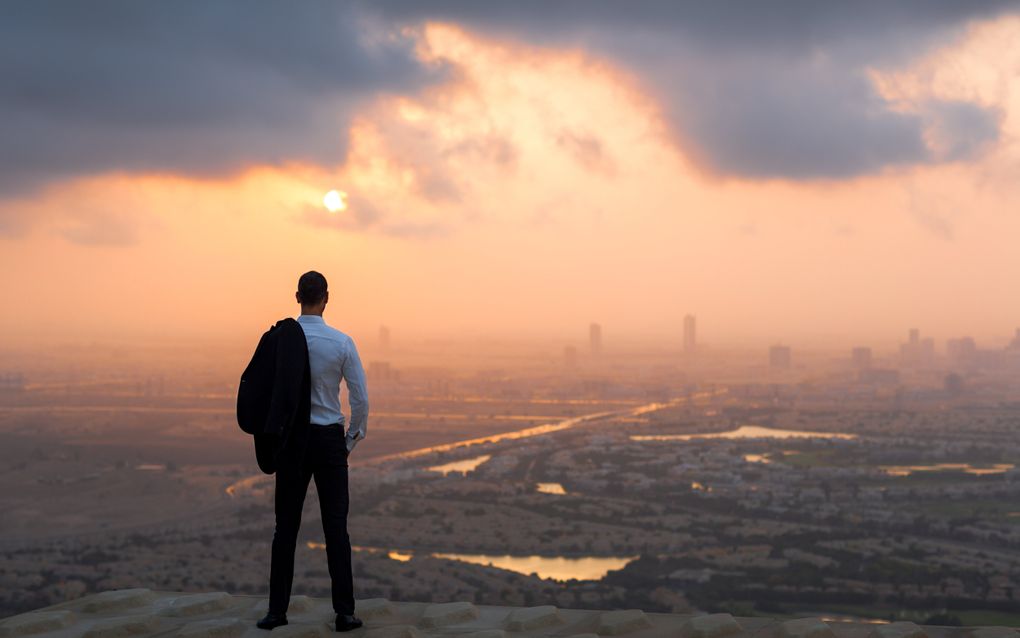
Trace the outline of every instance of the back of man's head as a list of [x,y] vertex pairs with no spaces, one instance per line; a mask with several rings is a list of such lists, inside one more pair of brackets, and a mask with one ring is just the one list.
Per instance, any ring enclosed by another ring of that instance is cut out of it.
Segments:
[[299,279],[297,293],[299,302],[304,306],[314,306],[321,302],[325,297],[328,289],[325,277],[317,271],[310,271],[303,274]]

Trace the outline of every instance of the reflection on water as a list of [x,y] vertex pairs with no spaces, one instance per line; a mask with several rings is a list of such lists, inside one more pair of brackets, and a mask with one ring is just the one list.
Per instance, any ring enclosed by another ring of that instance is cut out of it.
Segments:
[[691,434],[645,435],[632,435],[630,439],[636,441],[660,441],[687,440],[705,438],[740,439],[747,438],[776,438],[780,439],[795,438],[822,438],[855,439],[856,435],[834,432],[818,432],[794,430],[777,429],[758,426],[742,426],[737,429],[723,432]]
[[861,616],[842,614],[829,614],[819,615],[818,612],[802,612],[804,616],[817,617],[824,622],[849,622],[867,624],[889,624],[890,621],[883,619],[865,617]]
[[536,491],[540,493],[559,495],[566,495],[567,493],[564,488],[560,483],[537,483],[536,487]]
[[268,489],[269,485],[274,477],[263,474],[246,477],[235,482],[225,488],[225,493],[232,497],[237,497],[243,494],[260,494]]
[[162,471],[166,470],[166,466],[162,464],[139,464],[135,466],[135,470],[150,471]]
[[[620,569],[638,558],[637,556],[621,557],[583,557],[577,558],[559,557],[462,554],[454,553],[430,553],[425,555],[434,558],[459,561],[513,571],[525,575],[536,574],[541,578],[565,581],[573,579],[582,580],[601,580],[609,571]],[[412,560],[416,554],[411,550],[399,551],[367,546],[355,546],[351,550],[358,552],[367,552],[376,554],[385,553],[389,559],[405,562]],[[307,548],[324,550],[326,544],[312,541],[306,542]]]
[[746,462],[753,463],[764,463],[766,464],[771,462],[767,455],[763,454],[745,454],[743,458]]
[[1014,468],[1014,464],[994,464],[983,466],[976,466],[965,463],[940,463],[940,464],[905,466],[881,466],[880,469],[890,476],[908,476],[917,472],[946,471],[962,471],[968,474],[977,475],[1000,474]]
[[445,476],[453,472],[464,473],[475,470],[476,468],[490,459],[492,455],[482,455],[482,456],[456,461],[441,465],[429,467],[426,470],[441,473]]
[[[585,422],[614,416],[621,413],[615,412],[601,412],[580,417],[574,417],[556,423],[546,424],[520,430],[433,446],[384,456],[373,459],[375,463],[387,461],[394,459],[409,459],[433,453],[450,451],[458,448],[481,444],[496,443],[542,435],[568,429]],[[642,408],[624,412],[635,414]]]
[[686,398],[679,398],[664,402],[655,402],[623,410],[598,412],[577,417],[568,418],[558,422],[541,425],[524,429],[454,442],[373,458],[372,463],[378,463],[398,459],[411,459],[425,455],[444,452],[475,445],[496,443],[533,437],[566,430],[585,423],[614,417],[618,418],[637,417],[698,399],[724,394],[727,390],[717,390],[710,392],[701,392]]
[[433,557],[466,562],[475,564],[495,567],[527,575],[534,573],[540,577],[561,581],[573,579],[584,580],[601,580],[609,571],[620,569],[638,557],[595,557],[575,558],[532,556],[499,556],[464,554],[455,554],[435,553]]

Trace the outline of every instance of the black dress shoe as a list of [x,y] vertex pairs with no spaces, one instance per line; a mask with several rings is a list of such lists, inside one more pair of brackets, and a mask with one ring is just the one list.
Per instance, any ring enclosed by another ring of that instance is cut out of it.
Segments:
[[336,631],[341,632],[350,631],[359,628],[363,626],[363,622],[359,619],[352,615],[345,615],[337,614],[336,619]]
[[260,620],[256,624],[258,628],[270,630],[278,626],[286,625],[289,623],[285,614],[277,614],[270,612]]

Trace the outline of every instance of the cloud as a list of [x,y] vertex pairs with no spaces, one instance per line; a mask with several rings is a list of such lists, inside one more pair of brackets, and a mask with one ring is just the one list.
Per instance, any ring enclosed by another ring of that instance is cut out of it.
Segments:
[[88,246],[125,246],[135,244],[138,238],[138,229],[133,223],[121,217],[110,215],[101,215],[84,218],[72,218],[65,227],[59,230],[59,234],[71,243]]
[[587,170],[611,176],[615,171],[615,166],[612,159],[607,153],[601,140],[596,136],[563,129],[556,139],[557,144],[564,149],[582,166]]
[[937,158],[943,161],[956,161],[970,159],[999,138],[1001,114],[995,110],[981,107],[967,102],[951,100],[928,102],[924,107],[930,123],[928,129],[929,147]]
[[[475,30],[556,47],[582,48],[627,67],[660,102],[678,145],[715,173],[753,178],[849,178],[894,166],[968,159],[997,138],[999,122],[992,111],[968,102],[931,102],[919,111],[904,111],[880,97],[867,76],[868,68],[901,64],[953,36],[970,20],[992,17],[1017,3],[994,0],[821,1],[817,0],[710,2],[687,0],[476,2],[472,0],[386,0],[344,3],[327,0],[281,3],[267,0],[184,2],[12,0],[0,4],[0,200],[10,200],[53,182],[108,172],[166,172],[195,176],[219,176],[251,166],[307,162],[333,166],[345,162],[351,117],[380,94],[414,95],[451,77],[449,65],[422,61],[414,49],[420,43],[414,27],[425,21],[447,20]],[[457,180],[436,167],[445,157],[413,167],[421,195],[434,202],[455,202],[463,196]],[[516,149],[497,135],[465,142],[447,153],[476,153],[513,168]],[[564,141],[582,163],[598,159],[599,153],[580,136]]]
[[[748,178],[839,179],[880,172],[888,167],[965,160],[999,135],[994,113],[974,103],[930,103],[923,112],[908,112],[881,97],[867,74],[870,67],[902,64],[959,33],[970,20],[992,17],[1018,4],[997,0],[962,3],[948,0],[860,1],[717,2],[637,0],[630,2],[568,0],[555,3],[527,0],[511,3],[480,3],[469,0],[383,0],[364,5],[390,21],[413,23],[430,20],[446,20],[505,37],[523,39],[543,45],[579,47],[615,61],[634,73],[647,91],[658,98],[677,143],[709,171]],[[931,130],[951,129],[949,148],[929,145]]]
[[138,2],[123,0],[71,3],[48,0],[14,0],[0,4],[0,143],[0,197],[8,198],[56,180],[111,171],[168,172],[202,176],[217,175],[255,164],[279,165],[290,162],[340,163],[345,158],[349,117],[365,101],[380,93],[413,91],[441,77],[442,69],[422,66],[413,52],[414,42],[359,14],[352,5],[322,0],[282,3],[268,1]]

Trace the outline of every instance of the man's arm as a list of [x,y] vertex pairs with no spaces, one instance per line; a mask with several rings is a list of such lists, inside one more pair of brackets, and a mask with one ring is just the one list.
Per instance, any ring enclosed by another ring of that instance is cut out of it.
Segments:
[[357,442],[365,437],[367,428],[367,420],[369,408],[365,375],[360,357],[354,342],[350,340],[348,349],[341,370],[348,390],[350,409],[350,423],[347,433],[346,442],[348,451],[352,451]]

